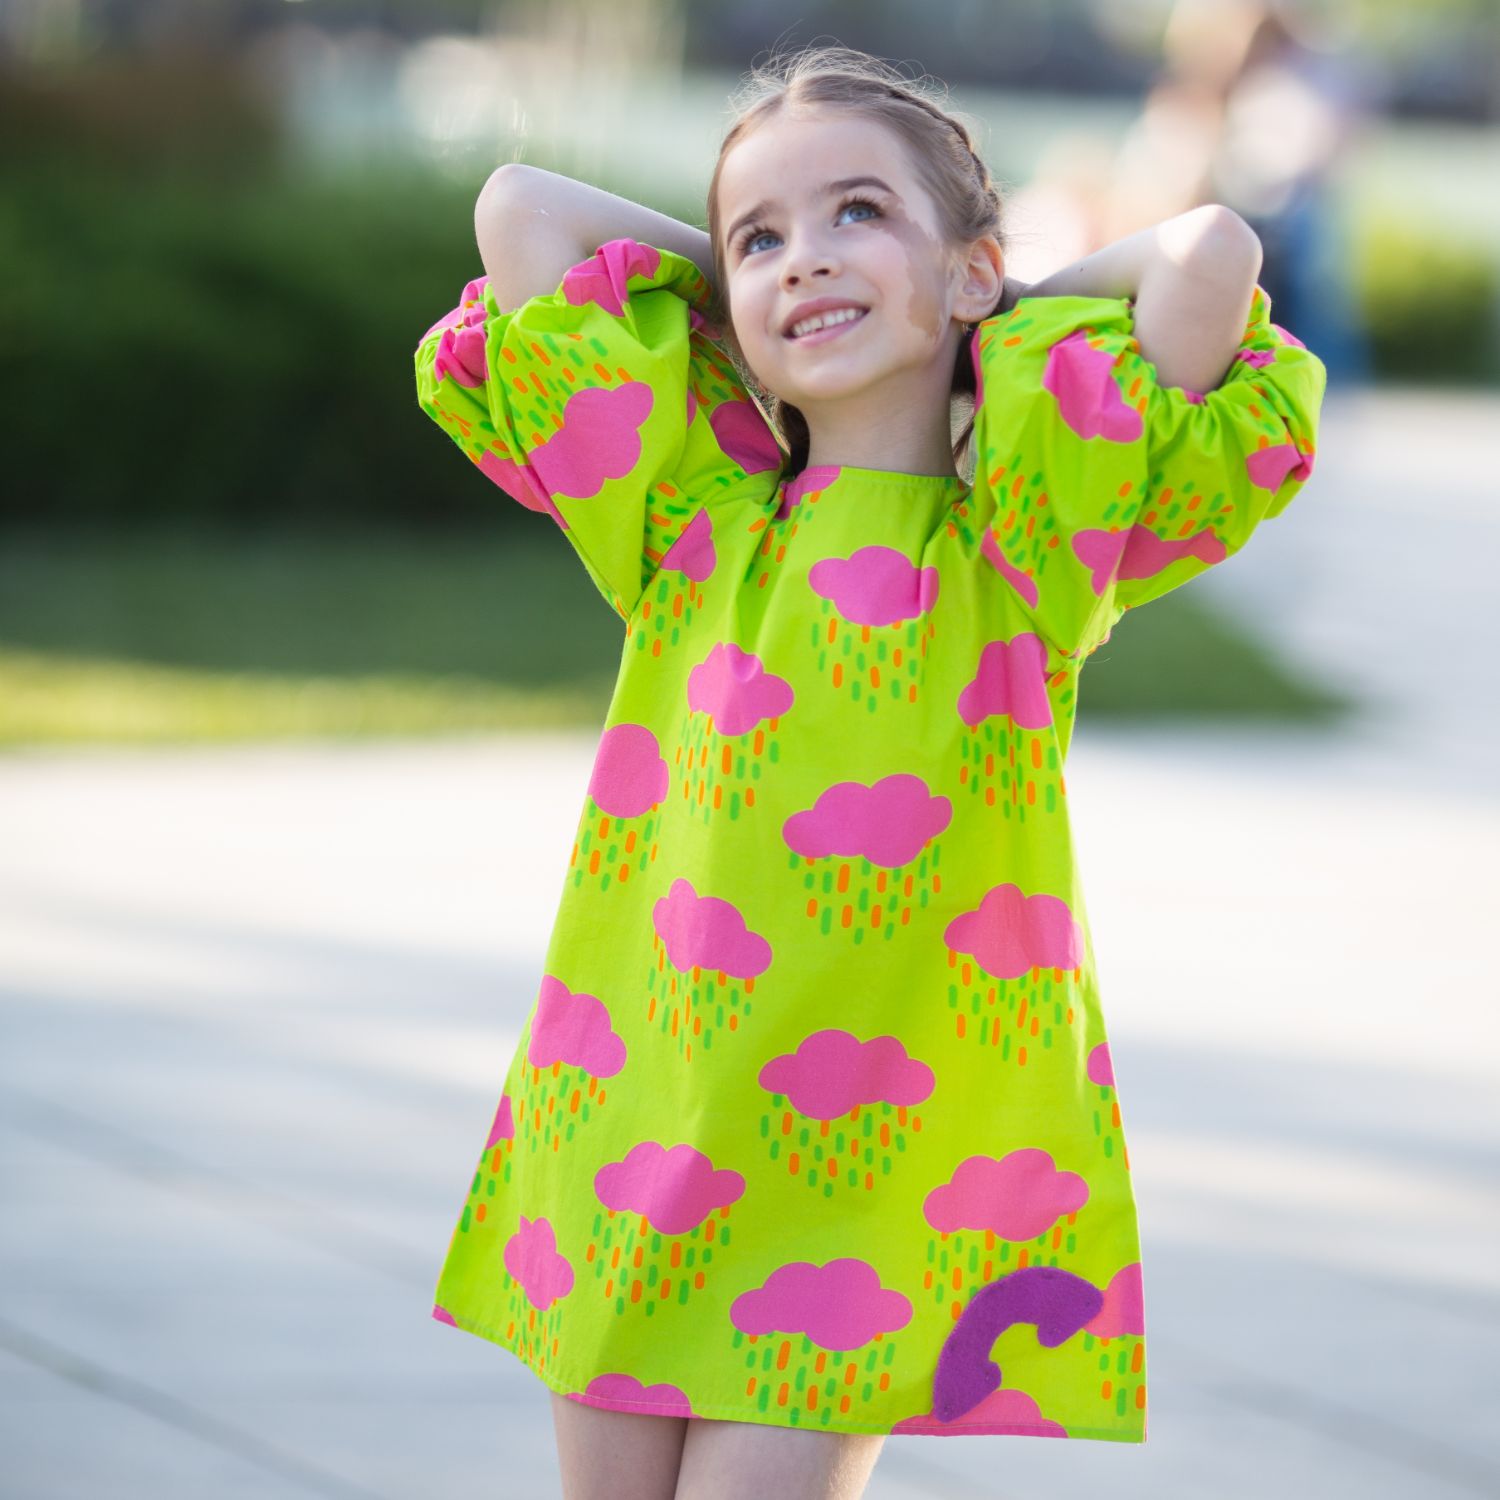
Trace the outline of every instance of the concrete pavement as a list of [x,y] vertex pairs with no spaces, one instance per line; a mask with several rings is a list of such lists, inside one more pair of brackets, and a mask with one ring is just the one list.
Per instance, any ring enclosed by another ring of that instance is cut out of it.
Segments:
[[[0,758],[0,1270],[0,1494],[8,1500],[204,1496],[554,1499],[558,1494],[546,1390],[511,1354],[429,1319],[430,1293],[480,1138],[533,993],[596,737],[177,752],[40,752]],[[1315,483],[1244,555],[1194,587],[1256,617],[1295,663],[1347,673],[1368,707],[1340,733],[1093,729],[1085,701],[1068,780],[1141,1214],[1150,1333],[1151,1433],[1146,1445],[900,1438],[888,1440],[868,1497],[1116,1498],[1443,1500],[1500,1493],[1500,1436],[1486,1375],[1500,1316],[1496,964],[1488,947],[1500,808],[1489,769],[1499,706],[1479,692],[1496,644],[1479,584],[1500,528],[1481,444],[1494,407],[1381,395],[1332,410]]]

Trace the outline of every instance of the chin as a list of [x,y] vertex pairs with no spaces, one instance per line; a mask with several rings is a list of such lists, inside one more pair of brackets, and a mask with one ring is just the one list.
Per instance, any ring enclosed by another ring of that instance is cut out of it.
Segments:
[[795,393],[785,398],[800,407],[806,401],[818,401],[825,402],[854,396],[868,389],[877,382],[878,377],[872,377],[870,372],[862,370],[856,374],[839,375],[831,373],[827,379],[813,381],[805,384]]

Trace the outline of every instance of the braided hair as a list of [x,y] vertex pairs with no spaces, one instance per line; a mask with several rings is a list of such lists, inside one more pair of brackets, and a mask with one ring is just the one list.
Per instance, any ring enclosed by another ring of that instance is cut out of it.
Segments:
[[[820,107],[854,112],[888,128],[902,141],[937,208],[943,238],[954,248],[988,235],[1006,247],[1001,192],[976,148],[970,128],[919,85],[871,54],[840,46],[813,46],[754,68],[732,102],[736,116],[722,142],[708,193],[708,226],[714,261],[718,322],[728,331],[730,344],[750,391],[758,396],[774,431],[787,448],[793,476],[806,466],[811,441],[805,417],[794,405],[762,389],[739,350],[727,309],[726,270],[718,207],[718,181],[729,149],[765,120],[789,106]],[[950,415],[954,426],[962,415],[968,418],[953,437],[953,460],[961,475],[972,463],[973,400],[976,390],[972,344],[978,322],[967,324],[955,350]]]

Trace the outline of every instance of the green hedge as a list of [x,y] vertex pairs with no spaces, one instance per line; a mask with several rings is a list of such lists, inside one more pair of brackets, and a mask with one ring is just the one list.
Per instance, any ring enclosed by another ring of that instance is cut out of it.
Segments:
[[[417,407],[410,362],[417,341],[480,269],[471,229],[475,184],[455,185],[409,167],[334,185],[301,181],[281,170],[277,125],[237,91],[232,77],[195,67],[142,75],[116,69],[66,85],[0,79],[0,396],[7,418],[7,472],[0,522],[184,520],[236,523],[372,520],[426,525],[481,522],[509,509]],[[1431,240],[1414,227],[1376,225],[1362,235],[1356,278],[1372,327],[1377,374],[1465,381],[1494,375],[1494,272],[1483,251]],[[656,205],[689,216],[694,205]]]
[[493,510],[495,499],[417,406],[411,364],[417,340],[479,269],[472,233],[472,192],[395,178],[378,189],[171,178],[132,182],[60,171],[12,178],[0,193],[0,391],[11,435],[4,514],[27,519],[210,518],[243,522],[271,516],[311,519],[369,515],[404,521],[476,519]]

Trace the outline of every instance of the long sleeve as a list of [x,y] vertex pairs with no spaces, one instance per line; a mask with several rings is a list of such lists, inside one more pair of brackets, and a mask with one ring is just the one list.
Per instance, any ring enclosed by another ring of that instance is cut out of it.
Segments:
[[985,529],[981,554],[1004,576],[1049,652],[1048,669],[1097,647],[1125,611],[1159,597],[1238,552],[1261,522],[1282,512],[1311,476],[1326,373],[1323,362],[1270,319],[1270,298],[1257,284],[1241,343],[1220,386],[1201,394],[1161,385],[1134,337],[1131,304],[1125,299],[1070,296],[1022,298],[1013,310],[980,323],[973,345],[977,389],[975,502]]
[[485,276],[467,283],[456,306],[424,333],[414,354],[419,403],[487,477],[521,505],[549,515],[565,534],[604,598],[628,620],[677,536],[692,517],[755,475],[779,469],[780,449],[706,316],[710,288],[688,258],[629,239],[615,239],[566,272],[557,290],[502,312]]

